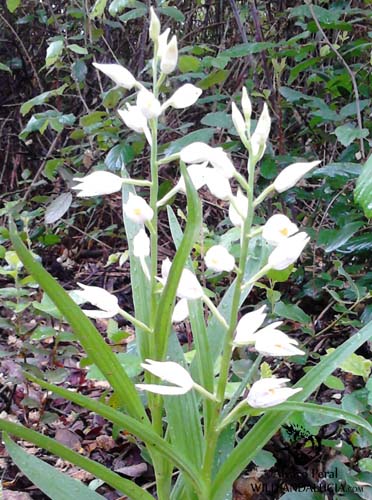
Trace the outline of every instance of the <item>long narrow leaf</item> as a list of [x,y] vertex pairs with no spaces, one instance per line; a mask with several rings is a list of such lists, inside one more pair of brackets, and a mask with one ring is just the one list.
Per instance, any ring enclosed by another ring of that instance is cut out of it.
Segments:
[[10,237],[16,252],[26,268],[45,291],[69,323],[88,356],[104,375],[117,395],[122,405],[131,415],[143,420],[148,419],[135,387],[116,357],[92,323],[55,279],[45,270],[41,264],[35,261],[32,255],[23,243],[16,230],[15,224],[11,221],[10,228]]
[[[129,251],[130,261],[130,267],[131,289],[135,313],[135,317],[139,320],[148,325],[150,324],[151,288],[147,279],[142,269],[139,259],[133,255],[133,240],[139,230],[139,225],[130,220],[126,215],[123,209],[123,217]],[[149,357],[149,334],[136,326],[136,343],[141,359],[143,360]],[[129,193],[136,194],[134,186],[124,183],[122,189],[122,203],[124,205],[128,201]],[[121,171],[123,177],[130,177],[124,166]]]
[[105,404],[75,392],[63,388],[37,378],[30,374],[26,373],[26,377],[43,388],[56,394],[88,410],[100,415],[115,424],[120,428],[124,429],[137,437],[147,444],[155,449],[171,463],[176,466],[188,476],[195,485],[197,489],[202,489],[201,482],[199,478],[199,471],[180,451],[166,441],[152,430],[150,426],[141,422],[136,419],[126,415]]
[[38,458],[28,453],[10,439],[8,434],[4,433],[2,438],[8,452],[13,461],[22,472],[42,491],[53,500],[69,500],[72,498],[76,498],[80,500],[104,500],[104,497],[89,488],[81,482],[72,478],[56,469]]
[[113,472],[101,464],[93,461],[66,447],[55,440],[23,426],[0,418],[0,430],[3,430],[12,435],[25,440],[45,449],[67,461],[91,473],[96,477],[101,479],[114,488],[129,496],[133,500],[153,500],[152,496],[133,482],[123,478],[119,475]]
[[[213,484],[211,500],[222,500],[226,492],[230,489],[233,482],[245,468],[255,455],[269,440],[283,423],[288,420],[293,411],[268,413],[260,419],[240,442],[220,469]],[[324,358],[301,379],[294,387],[302,387],[302,391],[293,396],[290,400],[301,402],[308,398],[326,378],[334,372],[343,361],[360,347],[364,343],[370,339],[372,335],[372,322],[369,322],[366,326],[340,346],[328,356]]]
[[194,244],[201,226],[202,213],[200,200],[184,165],[181,161],[181,171],[185,181],[187,197],[187,221],[182,241],[173,260],[168,279],[163,291],[158,307],[158,312],[155,324],[154,333],[157,339],[157,349],[158,359],[163,359],[167,351],[168,340],[171,324],[171,319],[177,288],[181,275]]

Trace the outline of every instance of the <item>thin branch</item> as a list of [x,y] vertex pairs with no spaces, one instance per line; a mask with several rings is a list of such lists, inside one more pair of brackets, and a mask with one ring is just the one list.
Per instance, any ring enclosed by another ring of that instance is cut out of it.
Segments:
[[[362,133],[363,125],[361,112],[360,105],[360,100],[358,88],[354,72],[352,70],[336,47],[330,41],[323,29],[316,15],[312,4],[310,0],[305,0],[305,2],[308,6],[311,14],[315,23],[325,42],[336,55],[347,71],[350,76],[352,82],[355,98],[358,127]],[[363,139],[361,136],[360,141],[360,150],[363,160],[365,157],[365,152]]]

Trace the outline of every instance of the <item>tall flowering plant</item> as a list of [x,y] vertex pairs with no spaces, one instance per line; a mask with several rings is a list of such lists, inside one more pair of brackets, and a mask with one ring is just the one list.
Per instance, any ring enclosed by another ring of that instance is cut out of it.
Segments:
[[[158,120],[171,109],[183,109],[195,104],[202,92],[192,84],[182,85],[167,99],[161,93],[162,83],[176,70],[178,57],[177,37],[166,30],[162,33],[158,17],[151,8],[149,36],[153,43],[152,84],[138,81],[127,69],[117,64],[95,64],[96,69],[107,75],[116,85],[133,92],[132,103],[117,111],[126,126],[145,137],[150,150],[150,180],[130,178],[124,166],[120,176],[109,172],[97,171],[76,179],[77,197],[87,197],[122,192],[124,222],[129,249],[134,315],[120,308],[116,297],[102,288],[80,284],[74,295],[82,303],[91,303],[95,310],[80,309],[23,245],[14,227],[11,228],[13,243],[24,264],[56,304],[73,329],[90,358],[100,369],[111,385],[120,409],[114,409],[109,402],[100,402],[27,375],[32,381],[108,419],[143,442],[155,471],[157,499],[221,500],[231,491],[233,481],[293,411],[303,410],[335,415],[335,409],[303,402],[344,358],[369,338],[371,327],[337,349],[296,384],[275,374],[276,364],[270,369],[261,361],[267,356],[276,359],[306,355],[292,335],[282,332],[281,321],[272,322],[264,304],[241,316],[240,309],[255,283],[272,270],[283,270],[296,263],[311,238],[284,214],[275,214],[259,227],[254,222],[255,210],[267,197],[290,189],[321,162],[295,163],[287,166],[264,192],[258,193],[255,185],[256,167],[265,152],[272,120],[265,103],[253,131],[251,101],[244,88],[241,97],[241,110],[232,103],[232,121],[248,154],[247,170],[240,172],[224,149],[199,142],[191,143],[169,156],[162,156],[158,150]],[[239,255],[236,260],[228,247],[218,244],[209,248],[204,257],[205,267],[212,273],[229,273],[234,279],[219,304],[213,302],[195,272],[199,264],[191,259],[191,252],[201,231],[203,208],[197,192],[205,185],[212,195],[226,203],[231,224],[236,228]],[[143,378],[134,384],[89,319],[109,318],[120,314],[135,327],[138,352],[142,360]],[[12,434],[29,440],[84,468],[133,499],[153,498],[150,494],[132,482],[49,439],[6,419],[0,419],[0,428]],[[168,204],[169,225],[176,249],[173,259],[160,262],[158,256],[158,212],[178,193],[187,194],[187,221],[183,232],[172,209]],[[231,395],[230,387],[231,363],[234,350],[249,346],[256,354],[256,360]],[[171,325],[188,320],[193,334],[193,361],[188,363]],[[171,163],[180,167],[180,177],[166,196],[159,200],[159,167]],[[240,419],[249,416],[256,422],[239,443],[234,443],[235,426]],[[371,427],[359,417],[344,412],[342,417],[366,428]],[[231,444],[227,455],[221,458],[221,443],[227,437]],[[146,196],[138,196],[136,187],[149,190]],[[238,186],[234,192],[231,180]]]

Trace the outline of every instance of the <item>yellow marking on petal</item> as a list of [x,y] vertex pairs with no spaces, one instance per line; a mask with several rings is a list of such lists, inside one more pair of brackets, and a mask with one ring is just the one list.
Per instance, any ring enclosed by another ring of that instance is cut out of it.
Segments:
[[283,236],[287,237],[289,233],[289,231],[287,227],[285,227],[279,230],[279,231]]

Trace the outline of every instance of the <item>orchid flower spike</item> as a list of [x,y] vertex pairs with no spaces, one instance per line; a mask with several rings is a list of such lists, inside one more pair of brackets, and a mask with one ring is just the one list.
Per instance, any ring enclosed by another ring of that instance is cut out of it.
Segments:
[[147,120],[138,106],[134,106],[127,104],[125,110],[117,110],[120,116],[128,128],[129,128],[140,134],[144,134],[149,144],[153,143],[150,131],[147,122]]
[[176,109],[184,109],[193,105],[198,99],[202,93],[201,89],[192,84],[188,83],[183,85],[178,89],[174,93],[162,106],[162,110],[164,110],[170,106]]
[[116,84],[116,85],[124,88],[130,90],[134,87],[140,86],[139,84],[131,73],[124,67],[118,64],[107,64],[93,63],[94,67],[99,70],[113,80]]
[[130,220],[134,222],[139,224],[143,224],[148,221],[152,220],[154,214],[152,208],[148,204],[142,197],[129,193],[129,197],[127,202],[123,206],[124,212]]
[[260,308],[254,311],[248,313],[242,316],[237,325],[236,331],[236,335],[233,342],[233,346],[244,346],[254,342],[256,338],[255,334],[256,332],[264,322],[267,315],[265,312],[266,307],[265,305]]
[[263,110],[258,120],[256,128],[251,138],[251,143],[252,153],[256,160],[257,161],[261,159],[264,153],[266,148],[266,144],[270,133],[271,124],[271,120],[266,102],[263,107]]
[[287,356],[302,355],[306,354],[295,346],[299,344],[296,340],[291,338],[283,332],[276,328],[282,324],[281,320],[278,322],[274,322],[257,332],[255,336],[255,349],[261,354],[269,356]]
[[254,408],[265,408],[277,405],[287,400],[288,398],[302,390],[302,388],[293,389],[284,386],[290,379],[273,377],[271,378],[264,378],[254,383],[250,390],[246,400],[249,405]]
[[296,262],[305,247],[310,240],[310,237],[304,232],[299,232],[292,236],[283,240],[272,252],[269,256],[268,261],[268,265],[271,269],[280,270],[285,269]]
[[169,395],[181,395],[190,391],[194,387],[194,382],[187,370],[177,363],[168,361],[162,362],[146,359],[146,362],[141,364],[142,367],[149,372],[159,378],[171,384],[170,386],[153,384],[136,384],[136,387],[141,390],[145,390],[156,394]]
[[311,170],[321,163],[321,161],[312,161],[314,162],[294,163],[288,166],[281,171],[274,181],[273,186],[277,192],[281,193],[295,186],[299,180],[307,174]]
[[276,246],[278,245],[289,237],[298,232],[298,228],[296,224],[292,223],[288,217],[282,214],[275,214],[268,219],[266,223],[263,227],[262,236],[270,245]]
[[88,317],[97,319],[106,318],[111,318],[117,314],[120,310],[117,297],[111,294],[101,287],[90,286],[79,283],[78,284],[83,290],[73,290],[84,302],[88,302],[99,309],[93,310],[82,310]]
[[231,272],[235,265],[235,261],[234,257],[230,254],[226,248],[221,245],[214,245],[207,251],[204,260],[207,267],[209,269],[216,272],[224,272],[222,271]]
[[110,172],[104,171],[97,171],[83,177],[74,177],[73,180],[78,181],[77,185],[72,187],[73,190],[78,190],[77,197],[87,197],[110,194],[121,190],[123,179],[120,177]]
[[166,46],[161,56],[160,68],[163,73],[167,75],[171,73],[176,69],[178,60],[178,56],[177,37],[174,35],[170,41]]

